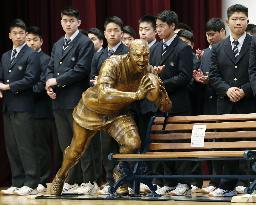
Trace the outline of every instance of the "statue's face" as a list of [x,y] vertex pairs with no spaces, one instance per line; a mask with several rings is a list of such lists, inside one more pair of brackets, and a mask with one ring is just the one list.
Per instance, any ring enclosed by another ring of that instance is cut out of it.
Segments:
[[147,67],[149,63],[149,49],[148,44],[145,40],[137,39],[131,43],[129,54],[130,58],[134,68],[137,72],[143,72]]

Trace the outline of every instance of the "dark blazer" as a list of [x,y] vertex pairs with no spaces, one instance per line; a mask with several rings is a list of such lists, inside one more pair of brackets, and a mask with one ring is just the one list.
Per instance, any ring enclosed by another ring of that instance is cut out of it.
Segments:
[[256,95],[256,38],[254,35],[252,38],[250,51],[249,62],[249,77],[251,86],[254,96]]
[[63,109],[73,109],[76,105],[81,97],[82,92],[86,90],[89,86],[89,78],[91,62],[94,52],[94,46],[90,39],[83,34],[79,33],[70,43],[68,47],[63,51],[64,37],[58,40],[54,45],[51,53],[51,57],[47,69],[46,81],[50,78],[56,78],[58,85],[54,88],[56,93],[56,99],[52,101],[53,107],[54,110]]
[[[201,88],[202,86],[203,100],[202,99],[203,103],[202,109],[203,107],[203,113],[201,114],[217,114],[217,97],[216,93],[214,89],[209,83],[205,85],[200,83]],[[208,72],[208,74],[210,69],[211,55],[211,50],[210,48],[206,48],[205,50],[204,48],[204,53],[202,57],[201,58],[201,63],[200,68],[204,73]]]
[[[107,47],[103,49],[100,52],[96,53],[95,54],[92,61],[91,66],[91,70],[90,79],[92,79],[96,76],[98,76],[100,68],[102,64],[108,57],[108,49]],[[114,55],[120,55],[127,54],[128,52],[128,47],[121,43],[118,47],[114,53]]]
[[40,53],[39,51],[40,61],[40,80],[33,86],[34,98],[35,105],[34,118],[53,118],[51,107],[51,101],[49,97],[46,92],[45,87],[46,72],[47,68],[50,58],[50,56],[45,53],[42,50]]
[[[255,101],[249,80],[248,68],[249,66],[249,51],[252,38],[251,36],[247,34],[238,57],[235,59],[232,49],[230,39],[229,37],[217,44],[213,46],[212,51],[210,70],[209,77],[210,83],[215,90],[217,95],[217,110],[218,114],[233,113],[235,110],[235,113],[248,113],[256,111],[256,105]],[[238,102],[234,103],[230,101],[226,94],[227,90],[231,87],[238,87],[243,89],[245,93],[245,97]]]
[[12,49],[8,51],[3,54],[1,59],[0,78],[1,81],[6,84],[10,84],[11,89],[3,93],[3,112],[34,112],[33,85],[39,80],[40,72],[40,62],[38,53],[34,51],[26,45],[20,50],[17,56],[14,60],[12,65],[10,61]]
[[171,100],[172,100],[173,106],[170,112],[174,114],[183,113],[190,114],[191,110],[189,96],[188,85],[192,77],[193,62],[192,59],[192,51],[191,47],[187,45],[180,40],[177,35],[163,56],[162,55],[163,44],[161,43],[158,44],[152,53],[152,59],[151,64],[154,66],[165,65],[165,68],[159,75],[162,80]]

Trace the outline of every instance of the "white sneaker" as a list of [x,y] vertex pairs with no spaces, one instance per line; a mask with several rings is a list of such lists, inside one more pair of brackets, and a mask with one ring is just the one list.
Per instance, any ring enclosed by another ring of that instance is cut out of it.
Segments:
[[75,190],[74,191],[75,193],[80,194],[92,195],[96,194],[99,188],[96,182],[91,183],[89,182],[87,183],[83,183]]
[[18,187],[14,187],[13,186],[9,187],[9,188],[5,190],[1,190],[1,193],[4,195],[14,195],[16,190],[17,191],[20,189]]
[[183,184],[179,183],[174,190],[170,192],[170,195],[177,196],[182,196],[191,195],[191,191],[190,187],[186,184]]
[[226,190],[218,188],[208,194],[208,196],[213,197],[231,197],[236,195],[236,191],[235,190],[229,191],[231,190]]
[[175,187],[171,187],[167,186],[159,187],[158,185],[156,192],[157,194],[161,195],[165,195],[169,193],[171,191],[175,189]]
[[101,190],[100,188],[97,192],[98,195],[109,195],[110,194],[109,189],[110,191],[110,185],[109,184],[105,184]]
[[41,184],[38,184],[37,189],[38,193],[46,192],[46,187]]
[[237,186],[235,189],[235,191],[239,194],[245,194],[245,191],[246,187],[244,186]]
[[209,194],[209,193],[214,191],[216,188],[217,187],[211,185],[203,188],[202,189],[202,193]]
[[17,195],[23,196],[30,195],[34,195],[38,194],[38,193],[37,189],[33,189],[27,186],[24,186],[22,187],[13,193],[15,193]]
[[150,189],[149,188],[146,184],[142,183],[140,183],[140,193],[150,193]]
[[201,193],[202,191],[200,188],[194,185],[191,185],[191,193]]
[[74,191],[79,187],[78,184],[73,184],[71,185],[67,183],[64,183],[63,190],[62,189],[62,194],[76,194]]

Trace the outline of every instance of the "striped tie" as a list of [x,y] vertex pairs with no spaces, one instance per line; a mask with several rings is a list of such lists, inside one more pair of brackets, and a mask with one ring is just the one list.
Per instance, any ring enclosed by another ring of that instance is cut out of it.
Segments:
[[163,47],[162,54],[163,56],[165,54],[168,48],[168,45],[165,43],[163,43]]
[[15,49],[12,50],[11,60],[11,64],[12,64],[16,56],[17,52],[17,50]]
[[235,57],[236,59],[239,54],[238,50],[238,46],[239,42],[235,40],[231,43],[233,44],[233,49],[232,49]]
[[71,41],[71,39],[68,39],[64,38],[64,42],[63,49],[64,51],[68,46]]

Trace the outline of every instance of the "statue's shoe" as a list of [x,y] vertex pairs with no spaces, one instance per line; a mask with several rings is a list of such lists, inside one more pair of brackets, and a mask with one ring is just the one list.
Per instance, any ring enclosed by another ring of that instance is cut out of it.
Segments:
[[60,178],[56,176],[55,176],[54,180],[52,182],[50,190],[50,194],[53,195],[60,196],[62,192],[64,184],[64,182],[65,180]]

